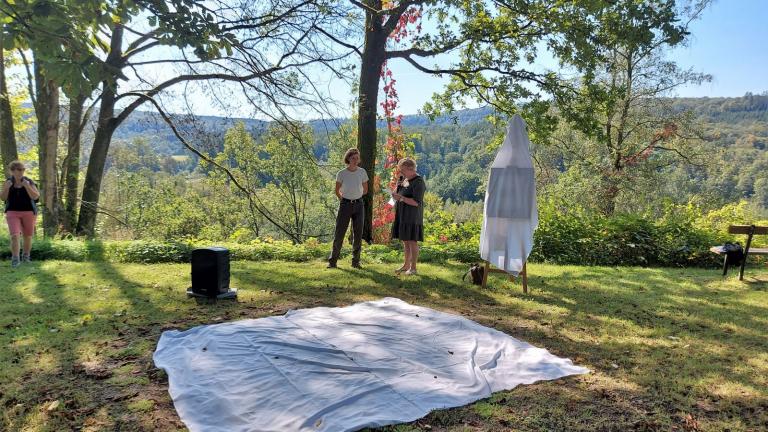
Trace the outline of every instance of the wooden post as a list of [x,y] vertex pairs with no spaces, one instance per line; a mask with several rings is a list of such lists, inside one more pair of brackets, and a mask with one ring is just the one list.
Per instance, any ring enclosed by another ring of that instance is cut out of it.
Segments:
[[740,269],[739,276],[739,280],[743,282],[743,276],[746,263],[751,243],[755,230],[755,225],[750,225],[747,241],[744,250],[744,254]]
[[523,292],[527,294],[528,293],[527,276],[527,262],[525,262],[521,273],[522,277]]

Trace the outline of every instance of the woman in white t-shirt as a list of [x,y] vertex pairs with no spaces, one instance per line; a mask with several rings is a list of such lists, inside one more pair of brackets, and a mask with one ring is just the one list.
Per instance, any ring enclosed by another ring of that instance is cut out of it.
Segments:
[[352,267],[361,269],[360,262],[361,244],[365,213],[363,197],[368,191],[368,176],[365,170],[359,166],[360,160],[360,154],[357,148],[349,148],[345,154],[344,161],[347,167],[339,171],[336,177],[336,185],[335,192],[340,201],[337,218],[332,252],[328,260],[328,268],[336,268],[341,248],[350,220],[352,221],[353,235],[353,248]]

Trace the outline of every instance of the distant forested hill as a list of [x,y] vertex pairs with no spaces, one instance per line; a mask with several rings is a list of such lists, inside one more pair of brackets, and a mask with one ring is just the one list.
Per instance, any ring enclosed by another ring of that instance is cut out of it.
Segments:
[[708,144],[712,157],[708,165],[701,167],[677,166],[670,170],[670,181],[667,187],[680,196],[696,196],[708,201],[711,206],[717,206],[743,199],[747,199],[763,210],[768,209],[768,94],[756,95],[749,93],[739,98],[683,98],[675,100],[675,105],[680,109],[690,109],[696,114],[702,125],[704,134],[710,138]]
[[674,105],[679,111],[687,110],[691,110],[701,119],[712,123],[727,122],[748,122],[753,121],[764,122],[768,122],[768,94],[756,95],[748,92],[745,96],[736,98],[710,98],[706,97],[700,98],[678,98],[674,99]]
[[[742,97],[728,98],[677,98],[672,100],[674,108],[681,111],[692,110],[701,126],[701,134],[710,138],[706,144],[714,156],[708,166],[695,167],[682,165],[669,167],[665,175],[669,180],[659,189],[667,196],[683,201],[696,196],[714,206],[745,198],[764,208],[768,208],[768,94],[747,94]],[[487,148],[502,131],[494,128],[485,118],[491,113],[490,107],[458,111],[451,115],[441,117],[432,122],[424,115],[408,115],[402,120],[406,134],[412,135],[420,171],[430,180],[431,190],[452,201],[474,201],[482,198],[482,184],[486,169],[493,155]],[[157,154],[158,170],[170,166],[175,173],[196,168],[196,161],[178,141],[155,113],[136,112],[116,131],[113,149],[120,149],[139,138],[150,151]],[[241,120],[253,134],[258,136],[268,127],[268,123],[260,120],[201,116],[194,119],[177,118],[181,130],[197,144],[215,151],[222,146],[224,132]],[[338,119],[324,122],[314,121],[310,123],[317,139],[313,150],[320,161],[328,157],[330,135],[343,120]],[[85,138],[84,159],[89,154]]]
[[[144,138],[150,141],[153,148],[161,155],[173,155],[186,154],[187,152],[159,116],[155,113],[143,111],[137,111],[122,124],[116,131],[113,137],[117,140],[127,141],[137,138]],[[265,121],[245,118],[228,118],[212,116],[198,116],[193,119],[179,116],[175,119],[179,124],[179,129],[194,138],[200,138],[203,131],[207,136],[205,141],[215,141],[223,136],[226,131],[238,122],[243,122],[254,135],[258,135],[266,129],[269,123]],[[485,119],[491,112],[490,108],[482,108],[461,110],[453,114],[439,117],[432,121],[425,115],[405,115],[402,123],[405,128],[444,127],[451,128],[455,126],[461,126],[479,124],[487,124]],[[317,151],[317,156],[322,157],[327,153],[323,147],[324,135],[333,130],[347,119],[332,119],[324,121],[317,120],[309,122],[320,142]],[[379,128],[385,128],[385,122],[379,121]]]

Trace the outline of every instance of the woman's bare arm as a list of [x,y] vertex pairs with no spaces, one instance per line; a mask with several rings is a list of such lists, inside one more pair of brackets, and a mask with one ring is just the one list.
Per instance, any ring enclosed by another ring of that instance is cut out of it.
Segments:
[[26,180],[25,179],[22,183],[22,184],[25,188],[31,199],[35,200],[39,198],[40,195],[38,190],[35,185],[30,182]]

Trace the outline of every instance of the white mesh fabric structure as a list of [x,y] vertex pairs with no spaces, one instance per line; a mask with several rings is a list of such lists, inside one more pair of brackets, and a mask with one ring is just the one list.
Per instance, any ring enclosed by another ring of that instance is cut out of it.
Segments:
[[533,242],[533,234],[538,224],[538,215],[535,188],[535,177],[529,148],[530,144],[524,120],[517,114],[509,122],[505,139],[491,166],[484,206],[484,217],[480,240],[480,257],[497,267],[515,275],[519,274],[532,248]]
[[165,331],[160,338],[154,356],[155,365],[168,373],[169,391],[179,416],[191,432],[343,432],[416,420],[432,410],[464,405],[518,385],[590,372],[566,359],[465,318],[410,304],[394,297],[338,308],[323,307],[290,311],[284,315],[195,327],[185,331]]

